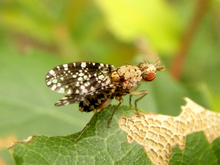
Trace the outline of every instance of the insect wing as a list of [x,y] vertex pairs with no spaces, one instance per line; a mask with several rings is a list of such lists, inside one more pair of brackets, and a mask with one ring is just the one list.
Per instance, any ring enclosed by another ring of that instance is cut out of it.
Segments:
[[[113,68],[117,68],[112,65],[100,63],[84,62],[74,62],[76,63],[71,63],[60,65],[52,69],[47,73],[46,78],[45,80],[47,85],[51,90],[56,91],[60,93],[65,93],[70,95],[74,94],[75,95],[83,95],[84,97],[88,95],[93,95],[99,89],[103,89],[106,87],[110,88],[108,87],[111,83],[110,74]],[[75,102],[79,100],[76,100],[72,102]]]
[[[105,87],[104,89],[100,88],[95,90],[97,91],[91,91],[83,95],[75,94],[73,94],[67,95],[63,97],[58,101],[55,103],[55,107],[56,106],[68,105],[76,102],[80,102],[86,103],[83,101],[88,100],[92,100],[96,99],[101,98],[102,101],[106,99],[113,94],[116,88],[112,87],[112,85],[110,84],[106,86]],[[103,96],[105,97],[100,97]],[[79,103],[81,104],[83,103]],[[99,104],[101,104],[100,102]],[[97,107],[96,105],[95,107]],[[102,95],[103,94],[105,95]]]

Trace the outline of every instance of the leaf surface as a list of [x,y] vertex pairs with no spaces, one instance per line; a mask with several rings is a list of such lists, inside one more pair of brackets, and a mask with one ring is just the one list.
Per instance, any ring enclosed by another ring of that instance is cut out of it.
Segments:
[[[77,137],[78,133],[72,135],[51,137],[47,136],[31,136],[26,140],[22,142],[15,142],[10,147],[10,151],[17,165],[18,164],[152,164],[151,160],[155,163],[168,164],[169,160],[171,164],[200,164],[205,162],[207,164],[217,164],[220,162],[219,158],[220,144],[220,128],[218,124],[220,121],[220,115],[216,113],[208,111],[213,114],[209,115],[203,115],[204,118],[207,117],[207,121],[213,119],[213,122],[203,126],[204,130],[200,129],[196,129],[199,123],[199,120],[195,120],[194,125],[189,123],[189,125],[184,128],[190,130],[186,134],[182,134],[181,129],[183,125],[181,125],[177,128],[171,125],[163,125],[163,128],[157,129],[158,136],[151,137],[153,130],[149,129],[144,141],[140,142],[139,138],[141,131],[136,129],[138,133],[130,132],[135,130],[134,126],[136,124],[138,129],[139,117],[134,114],[134,109],[126,106],[121,106],[118,110],[113,118],[111,128],[107,128],[109,118],[111,115],[115,107],[111,105],[96,115],[96,116],[91,124],[77,142],[72,141]],[[162,117],[162,115],[147,113],[145,115],[151,118],[146,121],[149,127],[155,127],[155,124],[149,122],[155,120],[155,122],[159,119],[172,122],[171,118],[176,118],[174,121],[180,120],[187,121],[182,117],[187,115],[183,113],[177,117]],[[120,129],[119,124],[122,129],[124,123],[134,128],[129,129],[127,137],[125,132]],[[162,137],[169,128],[173,138]],[[133,121],[124,122],[125,117],[120,116],[132,116]],[[164,143],[165,149],[160,152],[161,147]],[[162,162],[165,155],[169,158]],[[211,132],[215,126],[216,132]],[[189,115],[188,119],[192,119],[190,115]],[[145,140],[152,138],[150,141]],[[147,141],[147,145],[143,144]],[[156,159],[159,162],[155,162]]]

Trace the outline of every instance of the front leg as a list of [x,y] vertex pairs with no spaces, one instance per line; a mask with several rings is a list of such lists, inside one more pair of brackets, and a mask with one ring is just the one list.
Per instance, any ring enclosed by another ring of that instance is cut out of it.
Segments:
[[130,95],[135,96],[137,96],[142,95],[142,96],[135,100],[135,105],[136,113],[139,114],[137,110],[137,102],[142,99],[142,98],[148,94],[148,91],[146,90],[142,91],[132,91],[131,90]]
[[[132,108],[131,99],[132,99],[132,95],[130,93],[129,100],[129,104]],[[139,88],[140,84],[133,90],[135,91]]]

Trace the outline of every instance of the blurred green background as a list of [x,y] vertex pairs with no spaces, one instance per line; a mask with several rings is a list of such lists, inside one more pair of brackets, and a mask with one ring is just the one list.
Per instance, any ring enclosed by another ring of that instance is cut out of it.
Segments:
[[[18,0],[0,0],[0,164],[13,164],[13,160],[6,148],[13,140],[22,140],[31,135],[65,136],[81,130],[91,117],[92,113],[87,114],[79,112],[77,104],[61,107],[54,107],[54,103],[64,95],[52,91],[47,87],[44,81],[46,73],[52,68],[63,63],[79,61],[87,61],[108,63],[117,66],[128,64],[136,65],[144,60],[155,62],[158,56],[167,70],[158,72],[156,79],[150,83],[142,83],[140,90],[149,90],[149,94],[137,104],[139,108],[156,113],[171,115],[178,115],[181,111],[180,106],[185,104],[183,97],[188,97],[208,109],[220,112],[220,49],[220,35],[219,28],[220,14],[219,10],[220,1],[216,0],[193,1],[183,0],[179,1],[167,0],[141,0],[137,1],[131,0]],[[124,104],[128,105],[128,97],[126,95]],[[112,102],[117,105],[117,100]]]

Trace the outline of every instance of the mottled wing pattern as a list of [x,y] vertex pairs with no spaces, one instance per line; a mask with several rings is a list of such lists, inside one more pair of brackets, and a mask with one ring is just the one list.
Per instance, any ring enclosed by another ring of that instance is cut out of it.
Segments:
[[100,63],[84,62],[74,62],[76,63],[71,63],[60,65],[52,69],[47,73],[46,78],[45,80],[47,85],[51,90],[56,91],[60,93],[64,93],[69,94],[62,98],[55,104],[56,106],[67,105],[76,102],[81,101],[88,97],[99,93],[99,91],[105,91],[105,90],[113,88],[113,86],[111,83],[110,74],[116,67],[112,65]]
[[[93,92],[92,91],[87,93],[83,95],[75,94],[66,95],[60,99],[60,100],[55,103],[55,106],[59,106],[72,104],[73,103],[87,100],[96,98],[96,95],[98,95],[102,93],[107,93],[109,97],[109,95],[112,95],[113,92],[110,94],[108,93],[108,91],[112,91],[112,90],[114,91],[117,88],[111,85],[113,84],[109,84],[109,85],[104,86],[104,89],[103,87],[95,89],[97,90]],[[105,96],[104,98],[106,98]],[[88,104],[88,101],[87,102]]]

